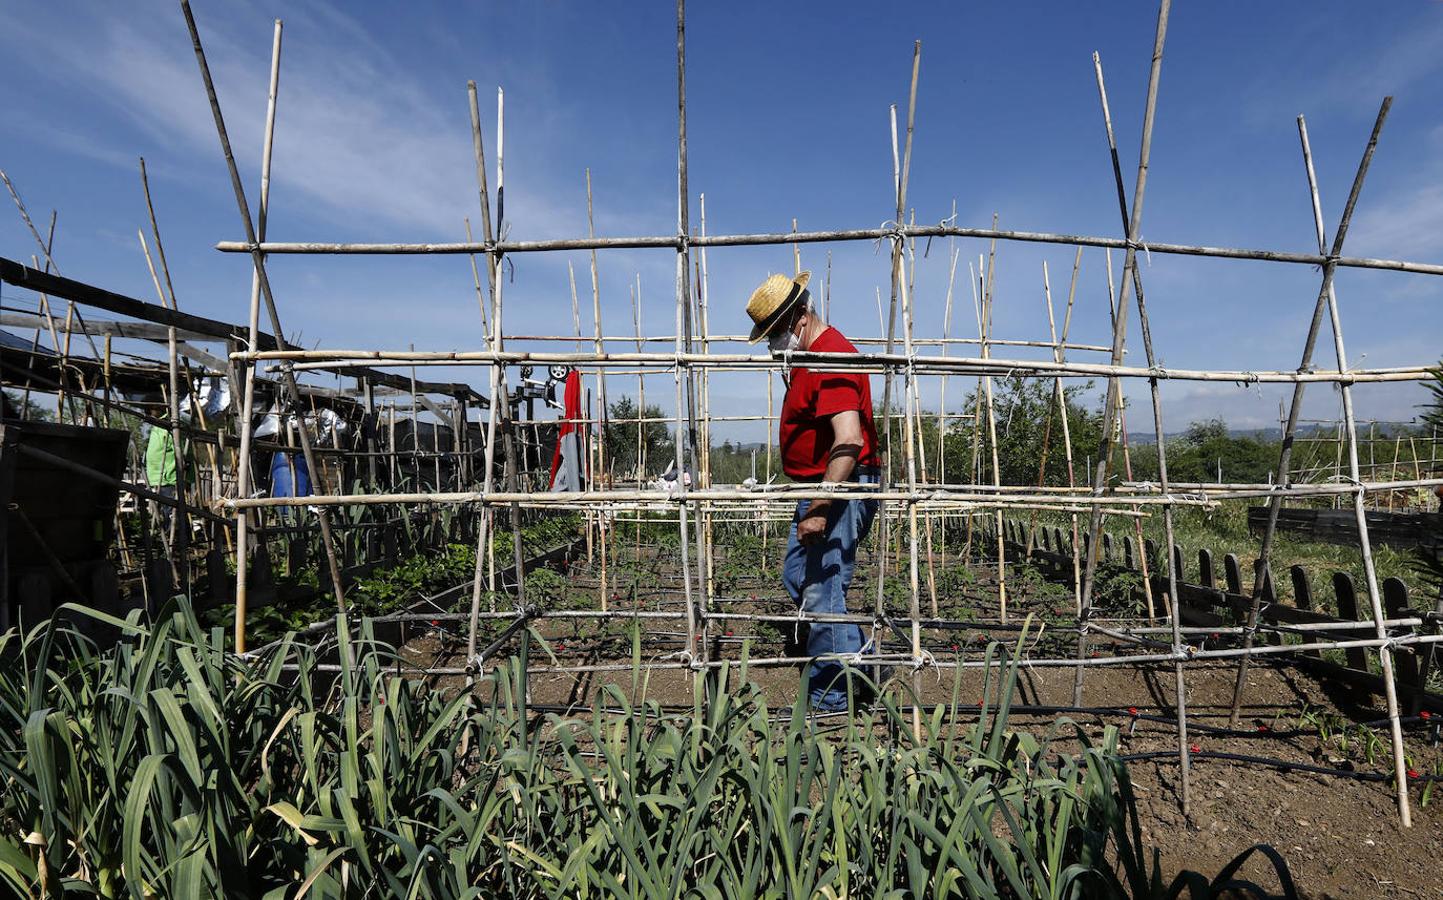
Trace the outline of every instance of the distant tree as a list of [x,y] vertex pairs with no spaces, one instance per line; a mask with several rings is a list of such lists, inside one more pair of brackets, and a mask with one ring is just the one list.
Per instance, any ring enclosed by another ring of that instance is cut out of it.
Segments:
[[1430,380],[1424,384],[1430,395],[1429,401],[1421,406],[1423,411],[1420,417],[1423,427],[1424,434],[1432,435],[1438,431],[1443,431],[1443,365],[1430,371]]
[[[659,407],[649,404],[642,410],[631,397],[624,396],[609,405],[609,417],[605,430],[606,448],[615,476],[622,479],[639,477],[662,472],[674,461],[674,448],[671,433],[663,422],[657,421],[638,422],[638,420],[655,420],[665,415]],[[643,458],[648,472],[639,472],[639,466]]]
[[[1233,436],[1223,419],[1212,419],[1192,422],[1182,435],[1167,438],[1165,443],[1169,481],[1181,482],[1217,482],[1220,472],[1222,482],[1263,483],[1274,474],[1279,456],[1279,442],[1252,435]],[[1157,445],[1150,443],[1132,448],[1133,478],[1140,480],[1158,480]]]
[[4,412],[5,417],[18,418],[39,421],[50,421],[53,417],[52,412],[42,407],[29,398],[16,391],[4,390],[5,405]]
[[[1066,447],[1054,380],[1014,376],[993,380],[993,414],[996,425],[1000,483],[1014,485],[1038,485],[1040,475],[1047,486],[1068,484]],[[936,412],[923,412],[919,424],[921,456],[925,456],[928,477],[935,481],[944,477],[948,483],[992,483],[990,435],[986,415],[986,393],[974,390],[963,401],[960,418],[949,418],[940,433]],[[1089,384],[1064,389],[1068,428],[1078,482],[1086,480],[1084,461],[1088,455],[1096,455],[1101,435],[1101,415],[1083,406],[1080,398],[1091,388]],[[894,448],[889,464],[893,480],[906,478],[905,458],[901,450],[901,421],[894,421]],[[886,444],[878,409],[879,437]],[[1042,470],[1044,445],[1046,449],[1046,469]],[[971,416],[981,413],[975,424]]]

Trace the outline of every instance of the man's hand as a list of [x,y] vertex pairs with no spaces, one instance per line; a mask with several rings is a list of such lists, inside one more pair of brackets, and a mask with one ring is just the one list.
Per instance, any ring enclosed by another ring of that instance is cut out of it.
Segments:
[[824,501],[813,501],[809,507],[806,514],[797,525],[797,535],[799,543],[806,545],[820,542],[825,539],[827,528],[827,515],[828,503]]

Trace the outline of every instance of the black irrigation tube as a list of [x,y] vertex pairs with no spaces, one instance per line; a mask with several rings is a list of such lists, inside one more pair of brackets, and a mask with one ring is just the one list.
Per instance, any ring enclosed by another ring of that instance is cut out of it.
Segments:
[[[1023,715],[1054,715],[1063,714],[1109,716],[1173,726],[1177,726],[1177,720],[1172,717],[1144,713],[1132,714],[1133,707],[1099,706],[1079,706],[1011,703],[1008,712]],[[1195,723],[1190,720],[1189,727],[1215,736],[1263,739],[1280,739],[1319,735],[1315,730],[1295,729],[1288,731],[1269,730],[1265,731],[1238,729]],[[659,706],[659,716],[684,715],[692,711],[692,706]],[[1431,717],[1405,716],[1399,719],[1404,724],[1425,723],[1436,726]],[[530,704],[532,709],[557,711],[572,708],[562,704]],[[1374,728],[1387,725],[1387,718],[1354,723],[1360,726]],[[599,711],[611,714],[623,714],[623,710],[612,707],[602,707]],[[914,706],[907,704],[898,706],[899,711],[910,712]],[[925,712],[935,709],[938,704],[928,704],[921,707]],[[971,710],[977,708],[959,704],[957,710]],[[995,711],[995,705],[989,705],[988,709]]]
[[[1374,772],[1340,769],[1265,757],[1219,751],[1199,751],[1188,753],[1190,760],[1207,759],[1261,765],[1279,769],[1284,772],[1300,772],[1372,782],[1390,782],[1394,776],[1390,773]],[[1178,758],[1176,750],[1168,750],[1121,755],[1117,758],[1125,762],[1150,761],[1169,761],[1176,763]],[[1409,783],[1437,782],[1443,781],[1443,775],[1420,774],[1408,776]]]

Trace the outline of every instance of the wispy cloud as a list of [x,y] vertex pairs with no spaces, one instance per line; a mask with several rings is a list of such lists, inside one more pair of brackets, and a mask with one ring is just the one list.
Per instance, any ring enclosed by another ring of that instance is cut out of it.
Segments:
[[[476,215],[474,168],[463,90],[455,84],[443,104],[439,89],[424,80],[343,11],[323,4],[310,4],[287,19],[275,152],[273,186],[276,194],[304,198],[306,211],[373,235],[457,238],[463,216]],[[105,86],[98,96],[110,114],[138,129],[152,145],[172,155],[180,169],[186,159],[210,164],[217,158],[215,133],[190,46],[179,16],[136,17],[126,8],[104,4],[88,9],[89,28],[70,29],[66,42],[47,42],[60,55],[47,70],[68,82]],[[257,9],[242,18],[234,10],[200,9],[200,27],[236,154],[250,172],[258,170],[270,47],[268,22]],[[510,215],[528,222],[528,232],[552,230],[562,207],[545,191],[530,191],[511,205]],[[31,28],[39,34],[47,25],[17,27],[3,43],[19,50]],[[483,122],[494,128],[493,95],[482,89]],[[69,149],[85,153],[82,142],[57,130],[52,138]],[[545,125],[543,111],[531,122],[521,113],[526,131]]]
[[[1443,41],[1443,16],[1438,15],[1438,3],[1421,5],[1423,10],[1411,27],[1398,29],[1399,37],[1391,42],[1382,52],[1344,58],[1324,74],[1319,81],[1319,95],[1330,105],[1342,103],[1366,111],[1375,108],[1384,95],[1395,94],[1443,70],[1443,54],[1438,53]],[[1356,10],[1347,10],[1348,15],[1357,14]]]
[[1443,126],[1435,126],[1423,141],[1424,163],[1410,180],[1412,186],[1393,190],[1376,203],[1369,203],[1359,212],[1350,237],[1350,246],[1361,254],[1430,262],[1443,259]]

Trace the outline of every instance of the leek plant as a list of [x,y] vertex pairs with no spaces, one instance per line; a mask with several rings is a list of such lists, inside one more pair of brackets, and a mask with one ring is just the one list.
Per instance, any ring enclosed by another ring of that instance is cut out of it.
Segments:
[[[325,653],[288,639],[258,655],[239,659],[225,651],[222,631],[201,628],[189,604],[180,597],[149,621],[135,614],[123,621],[72,607],[122,632],[106,651],[60,619],[0,641],[0,879],[18,896],[342,898],[763,897],[1203,897],[1251,887],[1234,877],[1247,853],[1212,880],[1187,872],[1168,881],[1142,839],[1132,787],[1112,728],[1097,742],[1064,718],[1038,736],[1008,726],[1018,664],[1001,644],[985,651],[1000,665],[981,708],[951,704],[927,709],[920,739],[912,734],[907,696],[896,689],[837,729],[825,730],[799,705],[774,711],[746,677],[746,660],[696,684],[690,709],[668,711],[647,699],[639,633],[633,632],[631,685],[607,685],[602,702],[581,717],[537,716],[526,705],[526,660],[541,636],[523,632],[518,654],[468,689],[439,690],[398,674],[395,650],[378,642],[365,621]],[[1294,894],[1285,863],[1263,847],[1282,893]],[[344,675],[318,669],[325,661],[340,661]]]

